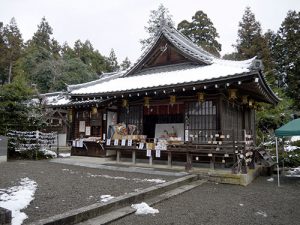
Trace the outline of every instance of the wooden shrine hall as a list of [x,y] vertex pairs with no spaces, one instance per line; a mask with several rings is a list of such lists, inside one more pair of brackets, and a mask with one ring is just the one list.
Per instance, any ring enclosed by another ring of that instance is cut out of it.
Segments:
[[133,66],[126,71],[104,74],[97,80],[81,84],[68,86],[68,97],[50,106],[68,109],[68,119],[71,126],[69,135],[72,141],[72,155],[100,157],[116,157],[117,162],[125,158],[132,158],[133,164],[138,159],[149,159],[150,164],[155,161],[171,166],[174,162],[185,163],[187,170],[192,166],[206,164],[212,168],[219,166],[223,168],[236,168],[242,165],[254,166],[255,130],[255,112],[258,101],[276,105],[279,100],[267,84],[263,74],[261,61],[254,58],[243,61],[231,61],[217,58],[193,43],[186,37],[168,24],[162,23],[159,31],[152,42]]

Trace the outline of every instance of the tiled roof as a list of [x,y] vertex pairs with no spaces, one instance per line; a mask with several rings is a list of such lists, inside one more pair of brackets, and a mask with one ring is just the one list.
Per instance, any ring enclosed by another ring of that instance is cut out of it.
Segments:
[[247,73],[251,71],[250,68],[252,64],[252,60],[243,61],[238,63],[224,60],[213,60],[211,65],[205,65],[205,66],[186,64],[162,67],[158,67],[140,72],[137,76],[121,77],[114,79],[86,85],[76,89],[74,89],[69,93],[72,95],[85,94],[102,94],[116,92],[126,91],[159,87],[180,84],[205,81],[214,80],[232,75]]
[[59,106],[69,104],[71,101],[66,94],[67,93],[61,92],[55,92],[51,93],[41,94],[43,104],[47,105],[48,106]]
[[[268,96],[275,100],[271,102],[278,102],[278,99],[266,83],[261,73],[261,62],[254,58],[242,61],[236,61],[220,59],[207,52],[200,47],[196,45],[189,39],[183,35],[174,28],[167,25],[164,25],[148,47],[134,65],[126,71],[103,75],[100,79],[90,82],[82,84],[68,86],[68,91],[71,96],[99,96],[119,94],[123,92],[133,92],[143,90],[148,90],[175,86],[223,81],[224,80],[236,79],[249,76],[249,78],[254,74],[259,77],[262,85]],[[184,63],[164,66],[159,66],[147,68],[141,67],[150,55],[152,50],[157,46],[161,37],[165,37],[170,42],[186,57],[190,60]]]

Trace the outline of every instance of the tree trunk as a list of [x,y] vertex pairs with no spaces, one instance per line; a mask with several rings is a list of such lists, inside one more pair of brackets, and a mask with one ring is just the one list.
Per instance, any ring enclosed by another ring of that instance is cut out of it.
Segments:
[[12,73],[12,61],[10,61],[9,66],[8,80],[8,83],[11,83]]

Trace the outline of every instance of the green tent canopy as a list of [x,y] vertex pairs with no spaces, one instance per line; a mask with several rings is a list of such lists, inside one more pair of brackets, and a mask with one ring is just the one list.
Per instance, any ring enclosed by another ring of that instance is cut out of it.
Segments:
[[289,122],[281,127],[275,130],[275,136],[279,137],[292,136],[296,136],[300,135],[300,118],[293,120]]
[[279,188],[280,184],[279,173],[278,148],[278,137],[299,136],[297,135],[300,135],[300,118],[291,121],[279,128],[275,130],[275,134],[276,150],[277,168],[278,186]]

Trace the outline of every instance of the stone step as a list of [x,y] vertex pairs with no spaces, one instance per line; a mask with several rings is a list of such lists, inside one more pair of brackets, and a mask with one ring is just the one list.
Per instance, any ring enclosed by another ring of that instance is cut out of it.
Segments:
[[[83,222],[78,224],[79,225],[98,225],[107,224],[111,222],[122,218],[135,212],[136,210],[131,207],[131,206],[127,206],[117,210],[104,214],[100,216]],[[175,196],[181,194],[199,186],[208,181],[206,180],[198,180],[179,187],[175,189],[169,191],[157,196],[150,199],[147,199],[143,202],[145,202],[150,206],[152,206],[166,200]]]
[[146,199],[150,199],[174,189],[176,189],[182,186],[198,180],[199,179],[198,175],[188,175],[171,181],[147,188],[139,192],[135,192],[120,196],[113,199],[109,202],[105,203],[98,203],[70,211],[57,215],[44,219],[31,223],[31,225],[40,225],[44,224],[51,225],[62,225],[69,224],[67,225],[76,224],[85,221],[89,219],[94,218],[109,212],[114,211],[132,204],[140,203]]

